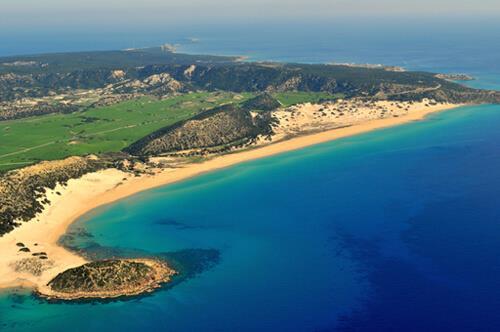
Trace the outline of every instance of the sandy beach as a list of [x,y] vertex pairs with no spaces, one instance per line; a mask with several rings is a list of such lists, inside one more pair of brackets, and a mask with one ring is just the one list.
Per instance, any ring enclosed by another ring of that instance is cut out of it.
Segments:
[[[257,148],[236,153],[218,156],[201,163],[186,164],[184,167],[159,170],[152,175],[135,176],[115,169],[109,169],[85,175],[78,179],[69,180],[67,186],[58,186],[47,194],[50,203],[34,220],[24,223],[13,231],[0,238],[0,288],[27,287],[39,287],[45,285],[60,272],[86,263],[85,259],[58,245],[58,240],[66,231],[69,225],[79,217],[95,208],[152,188],[166,185],[208,172],[228,167],[243,162],[261,158],[367,132],[423,119],[429,114],[454,108],[461,105],[439,104],[430,106],[417,110],[413,110],[402,116],[362,121],[362,122],[345,127],[293,138]],[[41,274],[35,275],[19,268],[19,261],[33,258],[32,253],[45,252],[48,258],[43,264]],[[30,252],[20,251],[20,243],[29,248]]]

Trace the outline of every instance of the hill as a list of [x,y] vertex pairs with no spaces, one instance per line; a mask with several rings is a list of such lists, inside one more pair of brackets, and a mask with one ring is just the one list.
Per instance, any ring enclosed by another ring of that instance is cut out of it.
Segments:
[[[211,109],[189,119],[161,129],[145,137],[129,146],[124,151],[134,155],[157,155],[174,152],[185,151],[189,156],[203,152],[223,152],[237,146],[241,147],[260,136],[270,135],[272,131],[271,125],[272,121],[269,111],[279,107],[279,103],[270,96],[266,95],[250,99],[241,105],[230,104]],[[258,109],[260,112],[251,112]]]
[[180,54],[159,48],[137,50],[67,53],[0,58],[0,120],[52,113],[72,112],[96,105],[107,105],[145,95],[165,96],[171,94],[198,91],[266,92],[306,92],[327,93],[331,95],[341,94],[348,98],[358,97],[397,100],[412,100],[433,99],[439,102],[468,103],[500,103],[500,93],[469,88],[442,78],[435,73],[390,71],[380,68],[355,67],[344,65],[240,62],[237,58]]

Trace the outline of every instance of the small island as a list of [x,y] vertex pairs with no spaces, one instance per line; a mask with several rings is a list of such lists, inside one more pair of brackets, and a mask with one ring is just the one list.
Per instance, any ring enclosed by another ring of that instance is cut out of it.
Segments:
[[170,281],[172,276],[177,272],[167,266],[167,264],[158,260],[150,259],[116,259],[90,262],[81,266],[69,269],[59,274],[54,278],[44,287],[38,288],[38,295],[49,299],[64,300],[95,299],[108,299],[126,296],[133,296],[150,292],[158,288],[163,284]]

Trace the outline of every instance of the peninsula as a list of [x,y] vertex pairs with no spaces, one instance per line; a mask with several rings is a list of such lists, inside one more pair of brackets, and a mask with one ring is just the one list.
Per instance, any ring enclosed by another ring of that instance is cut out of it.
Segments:
[[469,104],[500,102],[500,92],[472,89],[438,77],[432,73],[387,70],[383,68],[334,65],[312,65],[265,63],[242,63],[236,58],[176,54],[165,47],[153,49],[44,55],[0,59],[0,130],[5,146],[0,147],[0,249],[0,288],[27,286],[46,297],[69,300],[83,298],[103,298],[135,295],[153,290],[170,280],[175,273],[166,263],[144,259],[124,259],[91,262],[59,245],[58,241],[73,221],[88,211],[144,190],[172,183],[239,163],[366,132],[422,119],[429,114]]

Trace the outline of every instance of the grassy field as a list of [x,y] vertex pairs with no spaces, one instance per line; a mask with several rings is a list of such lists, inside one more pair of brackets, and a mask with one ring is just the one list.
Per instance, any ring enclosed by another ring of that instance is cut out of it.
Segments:
[[323,99],[336,99],[345,97],[341,94],[337,94],[333,95],[328,93],[314,92],[283,92],[281,93],[276,93],[272,95],[278,100],[279,100],[282,105],[286,107],[296,104],[304,103],[309,102],[317,102]]
[[249,98],[252,94],[210,93],[193,93],[160,100],[145,98],[124,102],[111,106],[92,109],[82,112],[67,114],[57,114],[10,121],[0,122],[0,171],[21,167],[42,160],[54,160],[73,155],[83,155],[87,154],[119,151],[133,142],[160,128],[191,117],[205,109],[231,102],[237,102]]
[[[53,160],[60,159],[70,156],[119,151],[141,138],[158,129],[189,118],[206,109],[226,103],[243,102],[254,95],[248,93],[238,94],[223,92],[210,93],[206,92],[201,92],[177,96],[162,100],[146,97],[113,105],[70,114],[56,114],[9,121],[0,122],[0,172],[22,167],[43,160]],[[316,102],[322,99],[342,98],[342,96],[323,93],[292,92],[274,94],[284,107],[299,103],[310,102]]]

